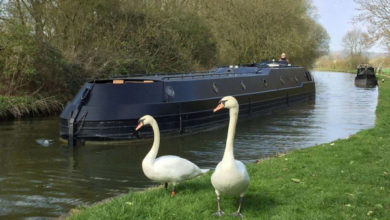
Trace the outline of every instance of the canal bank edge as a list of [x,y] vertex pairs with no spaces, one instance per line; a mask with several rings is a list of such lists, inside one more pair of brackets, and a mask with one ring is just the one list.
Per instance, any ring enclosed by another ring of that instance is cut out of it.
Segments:
[[[310,71],[316,71],[333,72],[342,72],[356,74],[357,72],[357,70],[355,69],[341,69],[325,68],[315,68]],[[382,73],[380,74],[377,73],[377,76],[381,75],[386,76],[386,75],[389,76],[390,74],[390,68],[383,68],[382,71]]]
[[0,95],[0,120],[17,119],[28,117],[44,116],[48,116],[60,113],[63,108],[63,103],[55,97],[45,97],[23,96],[4,96]]
[[[243,212],[244,218],[251,219],[384,219],[390,219],[390,159],[390,94],[390,81],[379,82],[379,99],[376,111],[376,123],[374,128],[361,131],[347,139],[339,140],[330,143],[293,151],[285,155],[262,161],[257,164],[247,164],[248,171],[251,177],[251,183],[243,204]],[[80,207],[71,211],[68,219],[216,219],[212,215],[216,210],[216,197],[210,182],[210,174],[180,184],[177,188],[178,193],[175,198],[170,197],[168,192],[161,187],[149,189],[142,192],[132,192],[89,207]],[[237,198],[230,198],[222,197],[221,207],[227,215],[234,212],[238,203]]]

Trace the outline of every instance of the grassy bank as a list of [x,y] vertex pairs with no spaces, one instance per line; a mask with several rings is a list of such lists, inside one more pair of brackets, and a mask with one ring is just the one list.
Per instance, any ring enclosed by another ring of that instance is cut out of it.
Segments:
[[382,71],[382,73],[388,76],[390,76],[390,68],[383,68]]
[[62,102],[58,101],[55,97],[43,97],[21,96],[0,96],[0,119],[7,119],[20,118],[28,116],[38,116],[49,115],[60,112],[62,110],[63,106]]
[[[390,219],[390,110],[390,83],[386,82],[379,86],[379,103],[376,111],[377,117],[375,128],[362,131],[346,140],[339,140],[331,143],[294,151],[286,155],[263,161],[257,164],[251,164],[247,166],[251,178],[251,182],[247,195],[244,200],[243,213],[245,219]],[[210,174],[181,184],[177,187],[178,195],[172,199],[168,192],[161,187],[141,192],[134,192],[91,207],[82,207],[71,211],[70,219],[219,219],[211,215],[217,210],[215,194],[210,182]],[[221,205],[226,215],[224,219],[230,219],[229,214],[235,211],[238,203],[236,198],[229,198],[223,197]]]
[[[351,73],[355,73],[358,71],[355,69],[341,69],[325,68],[314,68],[313,71],[317,71],[334,72],[344,72]],[[386,75],[390,76],[390,68],[383,68],[382,71],[383,74]]]
[[341,69],[325,68],[314,68],[313,71],[319,71],[334,72],[343,72],[352,73],[356,73],[357,70],[355,69]]

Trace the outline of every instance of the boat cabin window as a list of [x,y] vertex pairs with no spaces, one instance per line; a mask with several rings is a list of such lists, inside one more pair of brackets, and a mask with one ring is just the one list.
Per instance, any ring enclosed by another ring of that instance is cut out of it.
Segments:
[[165,89],[166,96],[167,95],[170,97],[174,97],[175,96],[175,92],[173,88],[171,86],[167,86]]
[[263,79],[263,83],[266,88],[268,85],[268,83],[266,79]]
[[357,74],[360,75],[364,75],[365,71],[363,70],[359,70]]

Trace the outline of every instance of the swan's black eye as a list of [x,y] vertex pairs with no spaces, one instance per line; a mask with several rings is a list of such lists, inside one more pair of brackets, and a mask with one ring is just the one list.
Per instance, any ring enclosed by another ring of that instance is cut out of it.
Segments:
[[145,119],[141,119],[137,121],[139,122],[137,123],[141,123],[142,122],[143,123]]

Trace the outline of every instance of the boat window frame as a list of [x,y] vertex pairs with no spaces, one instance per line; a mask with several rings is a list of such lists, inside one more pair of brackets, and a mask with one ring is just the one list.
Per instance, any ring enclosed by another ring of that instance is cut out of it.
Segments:
[[215,94],[218,94],[219,93],[219,89],[216,83],[214,81],[212,84],[212,89]]
[[268,87],[268,83],[266,79],[262,79],[262,84],[266,87]]
[[312,79],[311,75],[309,71],[305,71],[305,75],[308,81],[312,81]]
[[170,98],[174,98],[175,96],[175,91],[172,86],[168,86],[170,85],[167,86],[166,85],[164,90],[166,95]]
[[280,75],[279,79],[282,85],[285,85],[286,83],[287,82],[283,79],[283,75]]
[[241,88],[244,92],[245,91],[247,90],[247,86],[245,84],[243,80],[240,81]]

